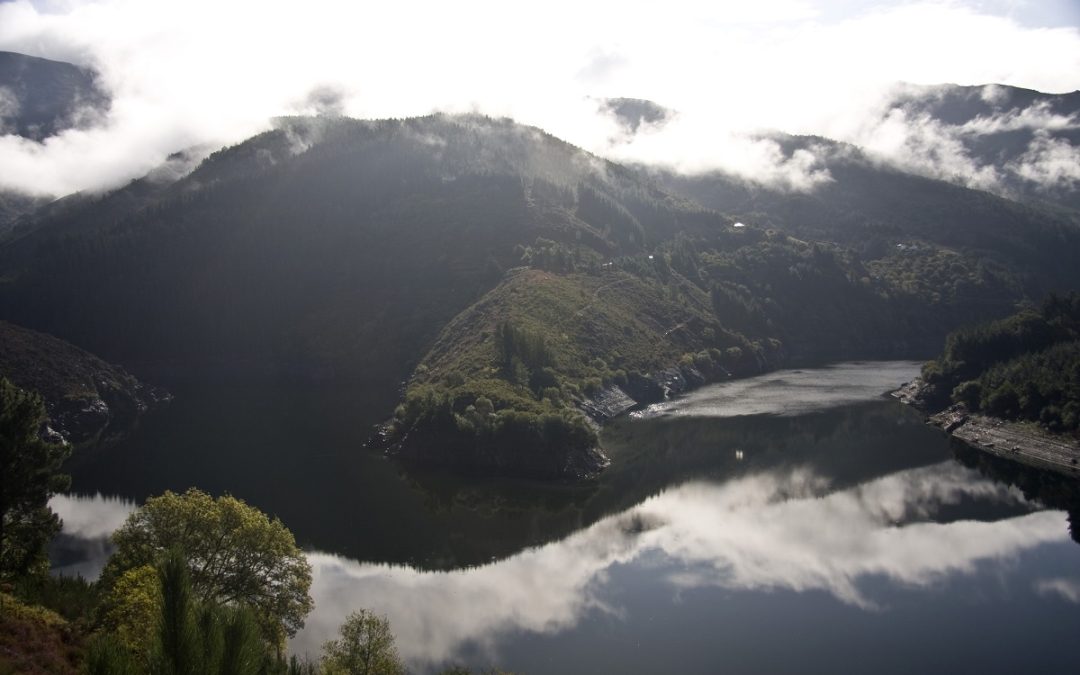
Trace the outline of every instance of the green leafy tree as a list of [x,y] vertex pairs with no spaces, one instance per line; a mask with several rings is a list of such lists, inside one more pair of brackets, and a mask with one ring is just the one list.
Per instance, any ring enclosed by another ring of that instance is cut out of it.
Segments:
[[102,623],[109,631],[111,636],[134,654],[147,656],[155,640],[155,622],[161,611],[161,586],[157,570],[149,564],[127,570],[117,580],[104,600],[101,609]]
[[308,593],[311,582],[311,568],[290,531],[277,519],[273,519],[243,501],[227,495],[216,499],[195,488],[182,494],[168,493],[147,500],[112,537],[117,549],[102,574],[103,585],[111,588],[127,570],[158,563],[167,551],[175,547],[183,553],[187,563],[193,592],[199,601],[222,605],[243,605],[251,608],[258,617],[266,640],[281,647],[286,635],[293,636],[314,604]]
[[[92,675],[128,675],[134,673],[153,675],[285,675],[293,672],[280,655],[275,656],[263,636],[256,616],[249,607],[242,605],[224,605],[199,599],[194,593],[187,558],[178,548],[166,553],[157,567],[139,567],[121,577],[127,584],[116,584],[115,594],[123,590],[150,597],[128,607],[116,602],[106,613],[106,630],[91,641],[87,654],[86,671]],[[134,617],[145,624],[148,637],[132,646],[109,620],[119,607],[123,618],[129,621]],[[295,671],[300,675],[318,675],[309,669]],[[153,589],[146,590],[148,580]]]
[[70,486],[69,477],[59,471],[68,454],[68,448],[43,442],[38,434],[47,417],[41,396],[20,390],[5,378],[0,378],[0,578],[22,575],[33,570],[43,572],[47,569],[46,546],[61,526],[59,518],[48,506],[49,498]]
[[324,646],[323,668],[325,675],[396,675],[406,672],[397,652],[389,622],[386,618],[363,609],[349,615],[340,628],[340,639],[327,642]]

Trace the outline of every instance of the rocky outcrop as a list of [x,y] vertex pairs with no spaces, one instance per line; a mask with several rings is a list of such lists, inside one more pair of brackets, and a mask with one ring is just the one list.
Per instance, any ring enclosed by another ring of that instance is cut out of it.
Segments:
[[49,416],[48,426],[42,430],[42,436],[51,441],[82,445],[108,444],[117,440],[133,427],[139,416],[149,408],[172,398],[166,391],[142,384],[123,369],[57,338],[8,323],[0,321],[0,375],[7,378],[20,388],[36,392],[42,396]]
[[910,405],[920,410],[927,411],[927,388],[921,377],[917,377],[910,382],[904,384],[899,388],[891,392],[890,395],[905,404]]
[[585,399],[579,403],[578,407],[586,416],[590,420],[599,426],[633,408],[639,403],[618,385],[611,385],[602,388],[594,395]]
[[929,413],[941,410],[950,404],[947,392],[943,392],[938,388],[928,384],[920,377],[917,377],[910,382],[906,383],[894,391],[890,392],[891,396],[925,413]]
[[684,364],[663,369],[647,375],[634,373],[629,375],[625,384],[605,386],[596,393],[577,404],[578,409],[598,428],[608,421],[638,406],[660,402],[710,383],[726,380],[732,377],[731,373],[723,369],[717,369],[707,375],[694,366]]

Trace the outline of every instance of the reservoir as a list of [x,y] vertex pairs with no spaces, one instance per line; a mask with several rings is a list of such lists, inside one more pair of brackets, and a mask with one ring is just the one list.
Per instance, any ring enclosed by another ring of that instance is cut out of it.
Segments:
[[139,502],[154,494],[196,486],[215,495],[228,492],[283,520],[310,557],[315,608],[289,649],[316,656],[349,612],[363,607],[389,617],[401,656],[414,672],[436,672],[452,664],[525,673],[788,672],[1072,672],[1080,626],[1080,547],[1076,540],[1080,511],[1075,485],[963,449],[908,408],[882,395],[918,374],[918,363],[868,362],[786,371],[714,385],[622,417],[605,427],[602,440],[613,464],[594,480],[553,484],[417,472],[361,446],[390,403],[358,391],[260,387],[176,388],[174,403],[147,416],[131,438],[110,449],[85,453],[72,462],[73,491],[52,501],[65,523],[52,554],[56,572],[95,577],[109,552],[107,536]]

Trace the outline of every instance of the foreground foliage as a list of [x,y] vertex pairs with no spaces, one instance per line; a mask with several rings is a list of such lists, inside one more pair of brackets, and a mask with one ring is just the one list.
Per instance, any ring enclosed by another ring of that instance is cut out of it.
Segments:
[[147,500],[113,536],[116,551],[104,569],[101,583],[108,588],[133,581],[126,574],[143,567],[155,565],[168,550],[176,548],[183,552],[190,571],[192,590],[201,601],[222,604],[243,604],[255,611],[265,637],[276,645],[295,633],[313,606],[308,592],[311,582],[311,568],[290,532],[283,524],[240,500],[227,495],[216,499],[196,488],[181,494],[167,493]]
[[82,651],[82,637],[77,627],[56,613],[48,609],[24,602],[6,593],[0,592],[0,673],[6,674],[45,675],[73,675],[78,672]]
[[0,579],[11,578],[31,572],[44,573],[47,569],[46,546],[52,537],[60,528],[60,520],[48,506],[49,499],[69,485],[69,477],[60,472],[61,464],[68,455],[68,448],[44,442],[39,436],[46,419],[45,408],[40,396],[19,389],[5,378],[0,378]]
[[132,644],[112,633],[99,634],[88,646],[85,671],[90,675],[127,675],[131,673],[148,673],[152,675],[255,675],[283,672],[287,667],[277,655],[275,647],[263,639],[255,612],[247,605],[228,605],[198,599],[194,593],[186,556],[177,549],[167,554],[155,571],[152,610],[144,619],[148,626],[145,644]]

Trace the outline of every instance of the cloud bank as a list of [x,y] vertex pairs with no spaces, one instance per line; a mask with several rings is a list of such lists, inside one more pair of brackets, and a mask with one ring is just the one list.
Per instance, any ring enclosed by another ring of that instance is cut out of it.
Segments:
[[[719,169],[773,185],[804,190],[830,180],[820,149],[811,148],[786,157],[760,130],[822,135],[864,145],[886,159],[935,175],[970,175],[974,185],[995,186],[1000,179],[965,156],[965,146],[940,142],[975,130],[941,130],[887,109],[896,82],[980,84],[994,82],[1056,92],[1080,89],[1080,32],[1073,24],[1043,29],[994,8],[995,3],[955,2],[884,3],[862,10],[849,3],[772,0],[733,10],[728,3],[673,2],[661,12],[645,2],[550,3],[542,7],[490,2],[408,4],[312,2],[146,2],[123,0],[33,2],[20,0],[0,4],[0,48],[95,67],[114,102],[107,119],[94,129],[69,130],[42,143],[0,135],[0,187],[55,194],[112,187],[151,170],[180,148],[232,144],[269,127],[271,117],[284,114],[343,114],[359,117],[398,117],[440,112],[478,111],[536,125],[586,149],[618,160],[660,163],[684,171]],[[652,99],[680,112],[676,120],[626,139],[610,116],[601,114],[596,99],[619,96]],[[1047,135],[1012,172],[1030,181],[1076,182],[1075,148]],[[1037,110],[979,124],[1075,124],[1075,120],[1048,119]]]

